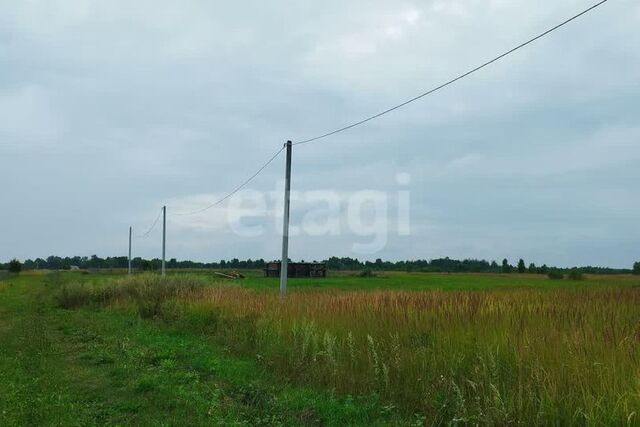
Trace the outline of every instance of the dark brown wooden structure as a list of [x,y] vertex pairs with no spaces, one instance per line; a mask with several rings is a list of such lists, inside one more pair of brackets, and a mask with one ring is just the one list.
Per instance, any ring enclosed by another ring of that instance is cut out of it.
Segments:
[[[315,278],[322,277],[326,277],[326,264],[322,263],[308,263],[302,262],[298,263],[288,262],[288,277],[293,278],[301,278],[310,277]],[[264,271],[266,277],[280,277],[281,262],[271,262],[266,264]]]

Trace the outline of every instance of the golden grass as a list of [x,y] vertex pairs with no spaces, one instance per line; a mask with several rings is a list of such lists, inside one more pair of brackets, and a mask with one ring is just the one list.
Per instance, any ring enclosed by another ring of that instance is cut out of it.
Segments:
[[464,424],[540,424],[619,425],[639,423],[640,402],[640,288],[626,287],[599,289],[537,291],[533,289],[490,291],[454,291],[404,292],[398,291],[350,292],[326,290],[300,290],[291,292],[283,302],[275,292],[257,291],[231,286],[206,286],[194,278],[173,278],[165,280],[144,276],[119,282],[109,291],[101,290],[99,300],[124,309],[136,303],[140,314],[159,317],[183,327],[201,331],[236,352],[255,357],[264,365],[291,381],[329,389],[342,394],[376,394],[383,401],[406,413],[423,415],[429,424],[456,422]]

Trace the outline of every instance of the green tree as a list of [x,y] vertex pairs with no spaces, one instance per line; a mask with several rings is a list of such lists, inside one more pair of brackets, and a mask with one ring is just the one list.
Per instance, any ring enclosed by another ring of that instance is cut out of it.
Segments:
[[525,263],[523,259],[519,259],[518,263],[517,268],[518,273],[524,273],[526,272],[526,268]]
[[20,262],[16,259],[14,257],[8,264],[8,271],[12,273],[16,273],[16,274],[21,272],[22,266]]
[[633,263],[633,268],[632,273],[636,275],[640,275],[640,261]]
[[528,272],[531,273],[537,273],[537,268],[535,264],[531,262],[528,268]]
[[507,259],[505,257],[502,262],[502,273],[510,273],[512,268],[509,264]]

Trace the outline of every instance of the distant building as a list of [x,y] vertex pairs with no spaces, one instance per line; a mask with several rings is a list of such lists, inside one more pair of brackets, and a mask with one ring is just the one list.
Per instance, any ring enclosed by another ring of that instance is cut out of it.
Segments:
[[[326,264],[322,263],[308,263],[302,262],[298,263],[290,262],[287,265],[288,277],[293,278],[297,278],[312,277],[316,278],[321,277],[326,277],[326,270],[327,272]],[[280,277],[281,262],[271,262],[266,264],[264,271],[265,277]]]
[[80,267],[75,265],[71,265],[70,268],[71,271],[79,271],[80,269]]

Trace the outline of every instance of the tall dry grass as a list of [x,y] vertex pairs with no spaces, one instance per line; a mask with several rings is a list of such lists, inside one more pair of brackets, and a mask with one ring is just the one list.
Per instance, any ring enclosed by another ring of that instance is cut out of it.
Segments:
[[521,290],[474,292],[399,292],[395,291],[353,292],[322,290],[293,291],[282,303],[276,293],[255,291],[231,286],[207,286],[195,278],[160,278],[143,276],[122,281],[107,288],[92,289],[90,300],[122,309],[135,309],[142,317],[154,316],[206,334],[236,352],[255,357],[265,366],[296,382],[330,389],[343,394],[375,394],[401,411],[423,415],[429,424],[449,423],[503,425],[513,424],[538,425],[616,425],[637,424],[640,408],[640,289],[631,287],[594,290]]

